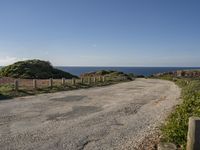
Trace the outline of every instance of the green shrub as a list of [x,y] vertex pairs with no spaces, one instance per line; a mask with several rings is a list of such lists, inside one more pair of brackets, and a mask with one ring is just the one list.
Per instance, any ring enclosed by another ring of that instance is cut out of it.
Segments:
[[115,71],[111,70],[101,70],[99,71],[91,72],[82,74],[81,77],[88,77],[88,76],[92,77],[97,76],[95,77],[101,76],[105,76],[107,80],[119,80],[119,78],[127,80],[132,80],[132,78],[128,75],[122,72]]
[[32,79],[40,79],[57,78],[61,78],[63,77],[69,79],[73,78],[77,78],[77,76],[75,76],[69,73],[53,68],[53,66],[48,61],[34,60],[26,60],[28,61],[23,61],[17,62],[12,65],[6,66],[8,67],[3,67],[0,71],[0,76],[17,78]]

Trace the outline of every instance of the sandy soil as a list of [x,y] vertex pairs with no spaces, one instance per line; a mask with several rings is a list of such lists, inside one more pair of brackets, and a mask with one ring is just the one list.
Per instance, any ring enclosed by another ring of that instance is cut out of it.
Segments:
[[118,150],[127,149],[135,149],[145,137],[153,133],[158,126],[162,123],[174,106],[179,103],[180,90],[174,83],[167,81],[148,79],[137,79],[137,80],[105,87],[86,89],[33,96],[18,98],[2,101],[0,103],[0,149],[11,149],[26,150],[30,149],[61,150],[94,150],[98,149],[105,150],[110,150],[114,149]]

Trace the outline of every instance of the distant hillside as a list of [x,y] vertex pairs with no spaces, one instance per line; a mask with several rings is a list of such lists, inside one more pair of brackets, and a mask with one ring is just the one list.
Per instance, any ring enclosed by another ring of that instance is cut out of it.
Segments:
[[8,66],[4,67],[0,69],[0,76],[5,77],[21,78],[26,79],[42,79],[55,78],[55,79],[64,77],[64,78],[68,79],[72,78],[76,78],[78,77],[67,72],[62,71],[53,67],[48,61],[44,61],[35,59],[34,60],[20,61]]
[[113,78],[122,77],[126,79],[131,80],[132,78],[131,77],[133,76],[130,76],[122,72],[115,71],[109,70],[102,70],[98,71],[92,72],[81,74],[81,77],[89,77],[87,76],[92,77],[104,76]]
[[196,69],[197,70],[193,69],[189,69],[191,70],[179,70],[171,72],[158,73],[151,76],[156,77],[162,77],[166,76],[179,77],[195,78],[199,78],[200,76],[200,70]]

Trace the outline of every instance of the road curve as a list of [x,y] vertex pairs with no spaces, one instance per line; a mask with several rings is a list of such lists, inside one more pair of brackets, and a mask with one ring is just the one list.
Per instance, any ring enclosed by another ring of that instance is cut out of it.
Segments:
[[2,150],[7,149],[28,150],[30,149],[43,150],[112,150],[133,149],[147,136],[154,131],[155,127],[157,127],[162,123],[174,106],[179,103],[180,89],[172,82],[162,80],[146,79],[138,79],[134,81],[103,87],[85,89],[63,92],[18,98],[2,101],[0,103],[0,147]]

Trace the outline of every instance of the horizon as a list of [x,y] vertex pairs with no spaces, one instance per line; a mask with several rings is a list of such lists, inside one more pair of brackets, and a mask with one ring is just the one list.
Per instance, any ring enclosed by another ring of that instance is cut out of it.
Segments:
[[5,66],[15,62],[30,59],[36,59],[47,60],[51,62],[53,66],[90,67],[184,67],[200,67],[200,61],[199,57],[200,53],[200,29],[199,31],[200,22],[199,18],[200,12],[199,7],[200,1],[194,0],[190,1],[186,0],[169,1],[147,0],[139,1],[125,0],[127,1],[117,0],[104,0],[100,1],[96,0],[75,1],[71,0],[66,1],[62,0],[54,1],[56,0],[32,0],[28,1],[24,0],[2,0],[0,3],[0,18],[1,22],[0,27],[0,66]]
[[[65,65],[67,66],[61,65],[51,65],[54,67],[75,67],[73,68],[80,67],[84,67],[82,68],[86,67],[90,67],[93,68],[91,67],[98,68],[200,68],[200,66],[195,67],[191,66],[69,66]],[[0,67],[5,67],[13,64],[8,64],[10,65],[2,65],[4,66],[0,65]]]

